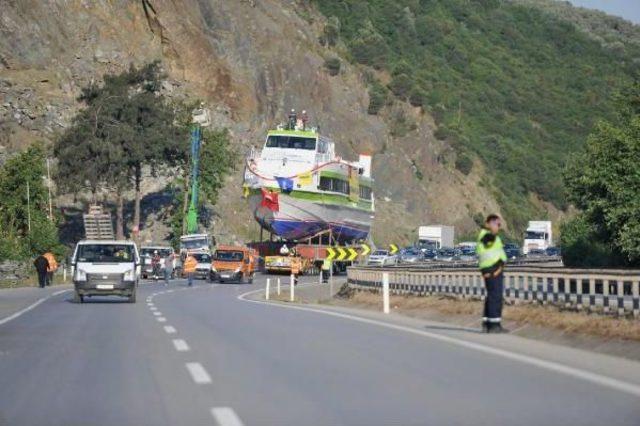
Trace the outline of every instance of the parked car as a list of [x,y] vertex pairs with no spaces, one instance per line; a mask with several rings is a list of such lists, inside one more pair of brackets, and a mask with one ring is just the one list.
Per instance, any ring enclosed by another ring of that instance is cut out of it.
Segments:
[[[166,246],[142,246],[140,250],[141,266],[141,270],[142,278],[146,279],[153,276],[153,266],[151,261],[153,257],[155,251],[157,251],[160,257],[164,262],[164,258],[173,252],[173,248]],[[174,270],[176,265],[174,260]]]
[[423,256],[425,261],[431,261],[436,259],[437,255],[437,250],[435,249],[425,249],[427,250],[422,250],[423,252]]
[[504,249],[508,259],[511,260],[517,259],[521,254],[520,247],[516,244],[510,243],[508,243],[504,245]]
[[467,247],[467,248],[462,248],[459,256],[459,260],[463,262],[476,262],[478,259],[475,249]]
[[398,263],[398,259],[396,255],[392,255],[386,250],[377,250],[370,254],[368,261],[368,265],[373,266],[386,266],[395,265]]
[[409,248],[404,250],[399,259],[400,263],[418,263],[424,261],[425,257],[422,251],[416,248]]
[[530,249],[526,256],[528,258],[542,258],[547,256],[547,254],[545,250],[539,249]]
[[439,250],[438,251],[436,259],[436,260],[442,262],[452,262],[458,259],[458,254],[455,249],[451,248],[444,248]]
[[561,256],[561,249],[558,247],[550,247],[546,249],[546,255],[549,256]]

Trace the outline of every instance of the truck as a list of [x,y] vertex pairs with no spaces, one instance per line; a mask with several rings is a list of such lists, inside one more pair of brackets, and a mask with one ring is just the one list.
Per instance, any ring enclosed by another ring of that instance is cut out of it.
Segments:
[[207,234],[188,234],[180,237],[180,254],[205,253],[211,253],[211,249],[214,244],[215,246],[215,239],[211,237]]
[[446,225],[431,225],[429,226],[420,226],[418,229],[418,246],[424,250],[429,249],[454,248],[454,227]]
[[528,254],[533,250],[545,250],[553,246],[552,231],[552,221],[529,221],[525,234],[523,248],[522,250],[524,255]]

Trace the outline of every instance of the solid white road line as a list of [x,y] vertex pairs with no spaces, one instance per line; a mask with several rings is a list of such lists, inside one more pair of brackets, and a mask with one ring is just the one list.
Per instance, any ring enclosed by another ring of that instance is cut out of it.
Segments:
[[191,375],[193,380],[197,384],[210,384],[211,380],[210,376],[201,364],[196,362],[192,362],[190,363],[186,363],[186,367]]
[[23,309],[11,315],[0,320],[0,325],[4,324],[10,321],[19,317],[25,313],[33,309],[49,298],[41,298],[37,300],[37,301]]
[[233,409],[229,407],[211,407],[211,413],[214,418],[219,426],[243,426],[242,422]]
[[164,317],[156,317],[156,320],[159,322],[166,322],[166,318]]
[[168,325],[163,327],[166,333],[170,334],[174,334],[178,331],[172,326]]
[[588,371],[558,363],[537,358],[531,356],[492,347],[444,335],[386,322],[343,313],[315,308],[247,299],[246,296],[265,291],[261,289],[247,292],[236,297],[242,301],[287,309],[292,309],[316,313],[340,318],[409,333],[437,340],[462,347],[520,362],[563,374],[633,395],[640,398],[640,386],[638,385]]
[[185,352],[190,350],[189,346],[188,345],[185,340],[179,339],[175,339],[172,341],[176,350],[180,352]]
[[71,289],[66,289],[64,290],[60,290],[55,292],[50,296],[54,297],[52,296],[57,296],[64,293],[71,291]]

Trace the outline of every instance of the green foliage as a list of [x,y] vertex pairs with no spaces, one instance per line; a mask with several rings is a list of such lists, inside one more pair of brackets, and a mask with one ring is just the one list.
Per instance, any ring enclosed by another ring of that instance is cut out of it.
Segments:
[[462,152],[457,155],[455,162],[455,168],[464,174],[467,175],[470,173],[473,167],[473,161],[467,152]]
[[369,98],[368,114],[375,115],[387,104],[388,100],[388,91],[381,83],[374,79],[369,87]]
[[338,18],[333,16],[328,19],[327,25],[325,25],[321,39],[321,43],[326,46],[333,47],[338,43],[340,36],[340,22]]
[[[48,219],[48,193],[43,181],[45,174],[45,152],[42,145],[38,144],[30,147],[25,151],[8,160],[0,170],[0,260],[7,259],[21,259],[51,250],[57,254],[62,254],[63,249],[59,242],[56,224]],[[29,186],[29,196],[27,200],[27,182]]]
[[603,267],[622,266],[626,265],[624,258],[615,248],[610,245],[608,236],[602,229],[595,227],[586,220],[584,216],[579,216],[561,225],[561,243],[564,265],[571,267]]
[[331,76],[335,76],[339,74],[341,66],[341,63],[339,58],[335,57],[330,57],[325,60],[324,65],[324,66],[328,71]]
[[[354,61],[388,71],[392,76],[391,90],[401,99],[409,98],[413,105],[423,104],[433,115],[439,128],[455,129],[455,134],[443,137],[484,161],[502,201],[503,211],[512,229],[521,229],[537,210],[530,198],[531,192],[561,208],[566,208],[565,190],[562,181],[562,170],[568,154],[581,150],[595,120],[610,118],[614,110],[610,97],[611,93],[628,82],[635,68],[634,58],[640,56],[640,43],[629,43],[630,36],[614,40],[623,43],[624,49],[613,49],[576,27],[570,22],[532,6],[503,1],[433,0],[316,0],[317,7],[327,16],[337,16],[341,23],[340,37],[350,49]],[[387,101],[372,85],[369,90],[371,96],[370,113],[376,114]]]
[[593,229],[601,230],[602,241],[625,256],[627,261],[640,266],[640,175],[637,168],[640,160],[640,80],[616,98],[621,111],[613,122],[600,122],[590,136],[584,151],[573,156],[565,171],[565,179],[569,192],[571,201],[582,211],[581,219]]

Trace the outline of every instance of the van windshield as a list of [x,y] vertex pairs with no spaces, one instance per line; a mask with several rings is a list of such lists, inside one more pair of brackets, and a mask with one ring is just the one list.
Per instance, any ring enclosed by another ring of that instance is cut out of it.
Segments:
[[530,231],[526,231],[525,238],[525,239],[530,240],[543,240],[547,237],[546,236],[544,232]]
[[129,262],[134,261],[134,246],[129,244],[83,244],[78,247],[77,258],[78,262],[111,263]]
[[242,261],[244,256],[242,251],[216,251],[213,259],[219,261],[238,262]]

